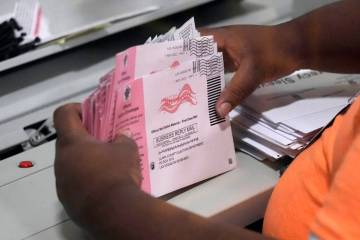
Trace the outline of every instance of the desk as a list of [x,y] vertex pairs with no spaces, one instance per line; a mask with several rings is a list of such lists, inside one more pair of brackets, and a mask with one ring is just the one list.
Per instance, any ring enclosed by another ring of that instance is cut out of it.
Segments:
[[[64,211],[56,196],[55,183],[53,164],[55,147],[53,141],[0,162],[1,173],[0,178],[0,224],[1,228],[0,239],[6,239],[59,240],[86,239],[81,230],[73,224]],[[266,205],[271,192],[278,179],[277,172],[263,164],[242,153],[237,153],[238,168],[202,183],[168,199],[169,203],[205,217],[209,217],[215,220],[244,226],[257,220],[263,216]],[[34,168],[24,169],[17,168],[17,164],[23,160],[32,160],[35,164]]]

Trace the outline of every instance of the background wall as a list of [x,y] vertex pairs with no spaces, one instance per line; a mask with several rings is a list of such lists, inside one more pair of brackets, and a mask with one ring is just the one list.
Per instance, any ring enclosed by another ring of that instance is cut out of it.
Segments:
[[292,0],[292,16],[295,17],[303,14],[315,8],[337,1],[338,0]]

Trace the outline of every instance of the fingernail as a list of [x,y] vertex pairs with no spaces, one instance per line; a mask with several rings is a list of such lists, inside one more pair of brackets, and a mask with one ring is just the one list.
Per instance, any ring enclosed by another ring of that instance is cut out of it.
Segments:
[[218,113],[221,117],[225,117],[231,110],[231,104],[227,102],[225,102],[221,104],[218,109]]
[[123,131],[115,137],[113,141],[118,143],[122,143],[122,142],[127,140],[128,139],[132,139],[132,135],[130,131],[126,130],[124,131]]
[[126,130],[121,133],[121,134],[129,138],[132,138],[132,132],[130,130]]

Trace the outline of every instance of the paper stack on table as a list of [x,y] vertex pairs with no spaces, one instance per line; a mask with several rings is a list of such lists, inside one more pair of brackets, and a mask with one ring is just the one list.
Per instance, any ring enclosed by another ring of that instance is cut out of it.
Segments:
[[47,23],[44,19],[42,9],[38,0],[17,0],[15,6],[14,13],[10,13],[0,17],[0,32],[1,40],[0,61],[6,60],[12,58],[34,49],[40,44],[42,38],[46,37],[48,33]]
[[294,157],[309,144],[316,135],[343,109],[354,99],[360,89],[360,75],[350,75],[326,73],[308,70],[301,70],[287,77],[262,85],[238,107],[230,114],[232,120],[233,133],[236,147],[241,150],[246,152],[261,160],[267,158],[274,159],[278,159],[286,155]]
[[212,36],[201,37],[192,18],[178,29],[173,28],[167,33],[148,40],[145,45],[136,46],[117,54],[115,68],[102,78],[98,87],[82,104],[82,112],[83,122],[90,134],[102,141],[111,142],[120,134],[125,134],[132,137],[138,145],[141,159],[142,175],[142,189],[155,196],[160,196],[181,188],[228,171],[236,167],[235,154],[231,131],[230,120],[219,117],[216,113],[215,104],[224,86],[224,69],[222,53],[217,52],[217,47]]

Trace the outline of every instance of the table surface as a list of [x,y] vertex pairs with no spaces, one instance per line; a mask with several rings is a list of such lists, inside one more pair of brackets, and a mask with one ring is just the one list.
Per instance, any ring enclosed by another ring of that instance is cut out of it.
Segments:
[[[75,239],[83,239],[82,233],[69,219],[57,199],[55,188],[55,180],[53,172],[54,148],[54,141],[52,141],[0,162],[0,213],[0,224],[2,228],[0,239],[49,239],[50,234],[52,239],[60,239],[64,240]],[[168,197],[167,202],[202,216],[212,218],[216,220],[244,226],[255,221],[263,216],[267,201],[274,186],[278,179],[278,173],[274,170],[244,154],[237,152],[238,167],[234,170],[221,175],[189,188],[182,192]],[[29,160],[35,163],[34,167],[27,169],[18,168],[18,163],[24,160]]]

